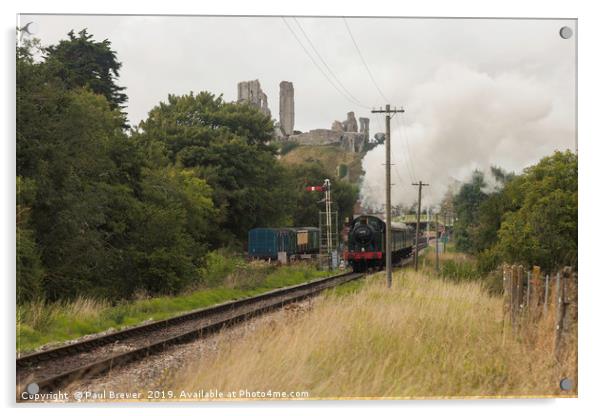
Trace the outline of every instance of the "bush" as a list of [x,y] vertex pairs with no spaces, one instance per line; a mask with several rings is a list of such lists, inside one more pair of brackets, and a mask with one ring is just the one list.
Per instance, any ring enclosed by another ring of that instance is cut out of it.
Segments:
[[209,252],[205,259],[205,264],[200,271],[201,281],[202,285],[209,287],[217,286],[223,283],[227,276],[233,272],[238,267],[244,265],[244,260],[240,257],[223,250]]
[[477,269],[480,274],[485,275],[495,270],[501,261],[501,257],[498,251],[494,248],[490,248],[478,254],[477,259]]
[[454,259],[452,260],[442,260],[440,267],[440,274],[443,278],[455,281],[470,281],[478,279],[480,275],[477,270],[475,263],[472,261],[464,260],[458,261]]

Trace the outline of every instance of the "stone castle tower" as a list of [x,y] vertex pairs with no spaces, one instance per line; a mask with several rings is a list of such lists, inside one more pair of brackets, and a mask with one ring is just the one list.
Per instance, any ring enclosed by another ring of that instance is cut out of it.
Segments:
[[284,81],[280,82],[279,109],[280,127],[284,135],[288,136],[293,134],[294,128],[294,88],[292,82]]

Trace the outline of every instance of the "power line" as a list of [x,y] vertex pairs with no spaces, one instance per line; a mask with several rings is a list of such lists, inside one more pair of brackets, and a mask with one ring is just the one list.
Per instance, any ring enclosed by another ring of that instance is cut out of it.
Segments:
[[345,91],[350,98],[358,105],[365,108],[370,108],[360,102],[342,83],[318,51],[298,20],[294,16],[293,19],[299,28],[301,32],[314,52],[320,60],[324,66],[341,88],[341,89]]
[[[353,35],[345,17],[343,17],[343,20],[348,33],[362,62],[364,67],[370,78],[374,86],[379,94],[386,102],[391,102],[384,94],[375,79],[366,61],[363,56],[359,47]],[[414,181],[416,180],[416,176],[408,141],[406,134],[405,141],[407,152],[407,156],[403,161],[408,171],[411,180]],[[403,124],[401,130],[397,121],[396,121],[400,134],[402,141],[404,138],[404,131]],[[377,117],[377,121],[380,125],[380,121]],[[396,169],[398,176],[400,176],[397,170]]]
[[282,19],[291,33],[315,66],[332,86],[340,94],[347,100],[353,104],[358,105],[354,100],[347,96],[331,79],[328,75],[319,65],[314,58],[310,53],[302,42],[289,24],[283,16]]
[[407,159],[409,163],[411,170],[413,178],[414,182],[416,178],[414,163],[413,162],[412,153],[409,144],[407,131],[403,122],[403,113],[401,119],[402,120],[396,122],[398,127],[400,131],[401,138],[406,148],[407,155]]
[[369,76],[372,81],[378,92],[385,102],[391,102],[383,93],[379,87],[363,56],[355,39],[347,22],[345,17],[343,17],[343,20],[351,39],[360,58]]
[[[416,177],[415,172],[413,168],[413,164],[411,162],[409,150],[407,146],[407,140],[406,142],[406,150],[404,153],[402,150],[402,156],[403,162],[408,172],[410,179],[414,182],[416,182]],[[404,139],[401,128],[398,122],[396,120],[397,130],[399,134],[402,146],[404,145]]]
[[393,164],[395,172],[401,183],[404,183],[404,181],[401,176],[399,172],[396,164]]
[[407,131],[403,122],[403,113],[401,116],[401,121],[396,121],[397,126],[400,131],[401,138],[405,144],[407,155],[413,178],[413,181],[416,181],[415,169],[413,161],[412,154],[409,144]]

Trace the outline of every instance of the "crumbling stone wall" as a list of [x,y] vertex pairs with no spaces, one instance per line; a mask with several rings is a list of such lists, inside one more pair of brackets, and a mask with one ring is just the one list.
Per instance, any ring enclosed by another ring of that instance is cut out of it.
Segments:
[[271,118],[271,113],[268,107],[268,102],[267,95],[262,91],[259,80],[254,80],[250,81],[243,81],[238,83],[238,97],[237,102],[247,102],[259,108],[262,113],[267,116]]
[[301,145],[328,145],[339,144],[344,151],[356,153],[361,152],[364,148],[365,144],[369,139],[369,118],[360,118],[360,130],[358,133],[358,124],[354,112],[348,112],[346,120],[342,122],[335,120],[332,124],[330,129],[315,129],[308,132],[289,136],[289,139],[297,141]]
[[349,132],[358,132],[358,126],[357,121],[355,117],[354,112],[348,112],[347,115],[347,119],[342,123],[343,125],[344,131]]

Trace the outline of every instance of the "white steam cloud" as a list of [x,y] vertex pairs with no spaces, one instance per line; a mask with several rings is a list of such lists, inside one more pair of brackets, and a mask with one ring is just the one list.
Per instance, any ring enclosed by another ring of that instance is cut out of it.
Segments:
[[[406,114],[394,116],[391,124],[392,144],[392,204],[412,205],[417,199],[417,189],[411,183],[420,180],[431,185],[423,191],[423,206],[435,206],[440,202],[450,184],[467,179],[476,168],[489,173],[489,167],[495,165],[516,173],[556,150],[575,149],[575,124],[572,97],[559,97],[554,86],[555,82],[573,82],[560,72],[552,82],[516,72],[492,74],[455,63],[449,63],[441,66],[432,79],[414,88],[405,107]],[[385,201],[385,145],[380,145],[368,153],[363,160],[363,168],[366,173],[362,183],[361,196],[363,206],[380,207]],[[384,128],[384,122],[379,120],[374,127]]]

